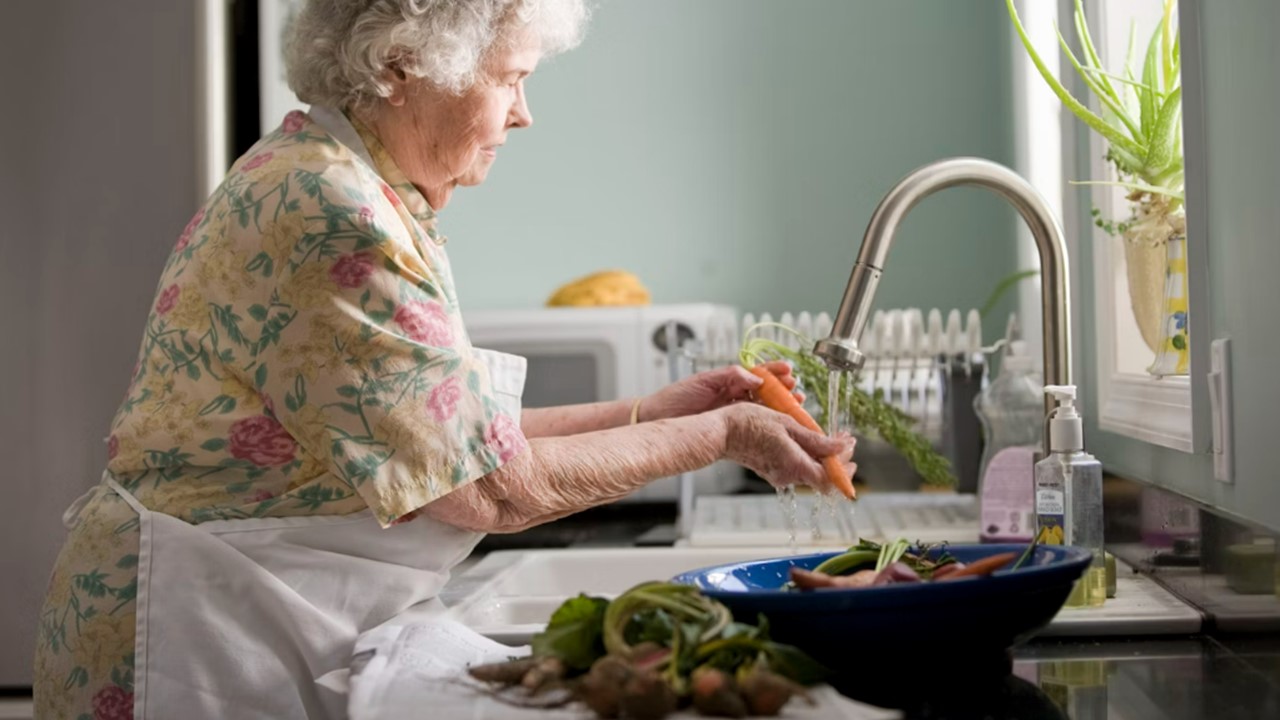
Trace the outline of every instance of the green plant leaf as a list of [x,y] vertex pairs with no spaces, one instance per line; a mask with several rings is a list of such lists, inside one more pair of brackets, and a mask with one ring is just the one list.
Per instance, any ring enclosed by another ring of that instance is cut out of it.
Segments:
[[1034,65],[1053,91],[1069,110],[1103,137],[1116,148],[1137,159],[1140,167],[1142,157],[1145,157],[1145,151],[1081,103],[1065,89],[1049,69],[1036,51],[1019,19],[1012,0],[1006,0],[1008,11],[1020,39]]
[[1174,43],[1171,39],[1171,30],[1173,6],[1173,0],[1165,0],[1163,16],[1160,27],[1162,36],[1163,78],[1165,88],[1171,90],[1177,82],[1177,75],[1174,69],[1174,55],[1173,51]]
[[[1076,31],[1087,63],[1090,68],[1097,69],[1103,68],[1103,64],[1097,52],[1088,28],[1081,0],[1075,0],[1073,17]],[[1119,99],[1109,82],[1104,81],[1103,85],[1111,94],[1114,98]]]
[[1103,65],[1091,37],[1081,0],[1076,0],[1074,16],[1076,31],[1084,52],[1086,67],[1082,69],[1079,64],[1075,64],[1076,69],[1089,82],[1086,72],[1096,76],[1096,81],[1103,92],[1095,91],[1104,102],[1108,104],[1116,115],[1123,123],[1133,137],[1140,137],[1139,130],[1130,117],[1123,98],[1110,83],[1111,76],[1103,71]]
[[768,660],[770,669],[774,672],[804,686],[808,686],[820,682],[830,675],[829,670],[802,651],[790,645],[772,642],[767,642],[764,647]]
[[1125,85],[1137,88],[1141,88],[1149,91],[1154,90],[1140,82],[1116,75],[1097,68],[1085,68],[1085,71],[1092,75],[1101,76]]
[[1177,145],[1176,137],[1180,132],[1181,104],[1181,88],[1175,88],[1164,101],[1152,132],[1146,162],[1146,175],[1159,174],[1174,161],[1175,149]]
[[[1129,131],[1133,139],[1131,142],[1134,149],[1141,147],[1137,143],[1142,141],[1142,131],[1129,116],[1127,112],[1119,102],[1108,94],[1082,65],[1070,48],[1064,36],[1057,32],[1060,48],[1089,90],[1095,94],[1105,108],[1115,114]],[[1120,129],[1113,126],[1107,125],[1115,130],[1118,137],[1130,140],[1120,133]]]
[[1180,32],[1175,37],[1172,51],[1175,71],[1180,67],[1180,62],[1181,58],[1180,53]]
[[669,613],[661,608],[649,608],[636,613],[628,624],[624,633],[624,637],[628,645],[634,646],[644,642],[653,642],[664,646],[670,643],[674,630],[674,624]]
[[[1131,82],[1137,82],[1133,72],[1133,62],[1136,49],[1137,36],[1135,23],[1131,20],[1130,23],[1127,45],[1123,68],[1122,68],[1124,76]],[[1127,99],[1129,95],[1127,91],[1132,88],[1127,86],[1125,95],[1126,97],[1126,105],[1128,105]],[[1134,96],[1136,101],[1136,93]]]
[[540,657],[558,656],[571,669],[586,670],[600,657],[605,654],[602,634],[605,614],[610,602],[602,598],[581,595],[564,602],[553,614],[545,630],[533,637],[531,642],[534,655]]
[[984,319],[991,313],[1004,295],[1022,281],[1029,278],[1038,277],[1041,272],[1037,269],[1030,269],[1015,272],[1001,279],[995,287],[979,310],[980,317]]
[[1139,182],[1117,181],[1069,181],[1073,185],[1096,185],[1120,187],[1132,190],[1162,195],[1174,198],[1180,201],[1186,201],[1182,193],[1166,187],[1157,186]]
[[[1142,82],[1146,85],[1153,88],[1160,87],[1159,70],[1160,57],[1159,46],[1161,35],[1161,29],[1157,28],[1153,34],[1149,44],[1143,68]],[[1151,132],[1155,124],[1158,110],[1156,94],[1152,92],[1139,92],[1141,107],[1140,124],[1145,135],[1144,140],[1149,140]]]

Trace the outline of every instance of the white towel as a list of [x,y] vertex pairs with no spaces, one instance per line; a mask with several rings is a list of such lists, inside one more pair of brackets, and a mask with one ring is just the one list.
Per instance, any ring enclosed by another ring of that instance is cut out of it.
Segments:
[[[353,665],[348,679],[349,701],[348,705],[350,720],[395,720],[416,716],[471,720],[583,720],[593,715],[580,703],[550,710],[514,707],[487,695],[484,686],[466,675],[468,665],[496,662],[529,654],[529,647],[514,648],[491,641],[453,620],[434,620],[422,623],[378,628],[365,634],[356,643]],[[844,698],[826,685],[811,689],[815,707],[797,700],[789,703],[781,717],[789,719],[864,720],[887,720],[900,717],[900,713],[880,709]],[[693,712],[681,712],[672,718],[698,718]]]

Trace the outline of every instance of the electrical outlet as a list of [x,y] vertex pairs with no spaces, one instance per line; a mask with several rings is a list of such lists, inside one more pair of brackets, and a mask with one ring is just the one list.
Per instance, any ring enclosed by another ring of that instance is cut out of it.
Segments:
[[1230,346],[1229,339],[1212,340],[1210,351],[1210,371],[1208,375],[1208,384],[1212,413],[1212,448],[1215,478],[1220,482],[1229,483],[1233,482],[1233,464],[1232,397],[1230,367]]

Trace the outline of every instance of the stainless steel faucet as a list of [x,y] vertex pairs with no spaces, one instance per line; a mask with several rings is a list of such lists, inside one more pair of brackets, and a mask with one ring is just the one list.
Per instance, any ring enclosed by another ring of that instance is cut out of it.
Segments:
[[[859,370],[865,359],[857,344],[870,313],[876,290],[898,227],[910,210],[924,198],[942,189],[960,185],[977,185],[991,190],[1010,202],[1028,225],[1036,243],[1041,261],[1044,369],[1047,384],[1071,385],[1071,363],[1067,253],[1062,230],[1043,198],[1028,182],[1007,167],[979,158],[952,158],[921,167],[900,181],[879,204],[869,223],[830,335],[816,344],[813,352],[835,370]],[[1046,397],[1046,412],[1052,408],[1054,401]]]

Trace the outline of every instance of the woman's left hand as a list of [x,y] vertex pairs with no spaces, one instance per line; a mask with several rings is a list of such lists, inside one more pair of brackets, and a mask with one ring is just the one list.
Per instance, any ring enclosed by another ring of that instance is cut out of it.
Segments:
[[[702,372],[671,384],[642,400],[639,409],[639,420],[644,421],[664,419],[696,414],[716,409],[735,402],[754,399],[753,393],[764,381],[739,365],[735,365]],[[796,383],[789,364],[784,361],[773,361],[763,365],[771,372],[789,389],[794,390]],[[793,392],[802,403],[805,397],[799,392]]]

